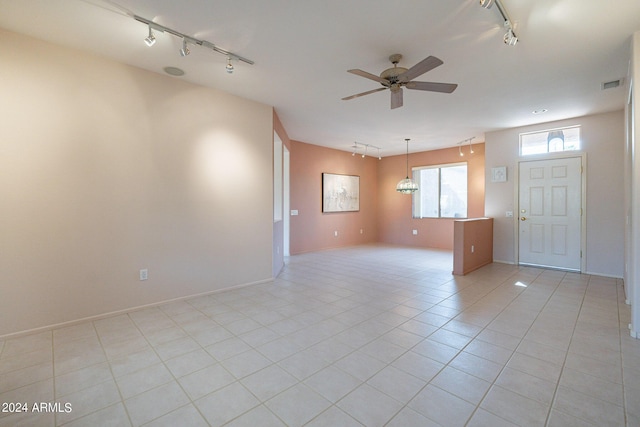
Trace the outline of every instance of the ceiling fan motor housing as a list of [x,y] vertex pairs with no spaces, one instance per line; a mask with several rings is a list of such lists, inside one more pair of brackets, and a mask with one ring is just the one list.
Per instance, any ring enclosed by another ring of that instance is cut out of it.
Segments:
[[403,73],[407,71],[407,68],[401,67],[396,66],[402,58],[402,54],[394,54],[389,56],[389,60],[394,64],[394,67],[384,70],[380,75],[380,77],[387,80],[392,84],[398,83],[398,76]]
[[390,68],[383,71],[380,75],[381,78],[388,80],[391,84],[398,83],[398,76],[403,73],[407,71],[407,69],[403,67],[395,67],[391,68]]

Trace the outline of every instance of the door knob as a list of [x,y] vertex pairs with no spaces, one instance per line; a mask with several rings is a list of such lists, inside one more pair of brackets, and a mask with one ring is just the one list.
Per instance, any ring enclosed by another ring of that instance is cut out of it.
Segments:
[[522,220],[520,221],[525,221],[527,218],[523,216],[524,217],[519,218]]

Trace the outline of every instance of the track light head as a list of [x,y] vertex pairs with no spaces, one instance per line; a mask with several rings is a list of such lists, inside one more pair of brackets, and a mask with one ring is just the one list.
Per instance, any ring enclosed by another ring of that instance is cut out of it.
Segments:
[[152,31],[152,29],[150,25],[149,27],[149,31],[148,38],[147,36],[144,40],[146,44],[146,45],[150,47],[154,45],[156,41],[156,39]]
[[227,73],[232,74],[234,71],[234,67],[231,61],[231,57],[228,57],[228,61],[226,67],[226,69]]
[[518,39],[513,32],[513,31],[510,27],[505,34],[503,39],[505,44],[509,46],[514,46],[518,43]]
[[484,9],[489,9],[491,8],[493,4],[493,0],[480,0],[479,2],[481,7],[486,8]]
[[187,43],[186,39],[183,39],[183,42],[182,47],[179,52],[182,57],[186,56],[190,54],[190,51],[187,45]]

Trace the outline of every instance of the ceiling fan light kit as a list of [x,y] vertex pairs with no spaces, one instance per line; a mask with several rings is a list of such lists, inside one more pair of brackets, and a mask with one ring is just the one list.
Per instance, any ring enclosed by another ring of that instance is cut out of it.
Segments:
[[389,89],[391,93],[390,105],[392,110],[403,106],[403,87],[413,90],[427,91],[445,93],[451,93],[457,88],[457,84],[413,81],[413,79],[443,64],[443,61],[433,56],[427,57],[409,69],[397,65],[403,57],[399,54],[393,54],[388,58],[394,66],[385,70],[378,76],[359,69],[354,69],[348,70],[348,72],[380,83],[384,87],[371,90],[342,98],[342,100],[349,100],[373,93]]

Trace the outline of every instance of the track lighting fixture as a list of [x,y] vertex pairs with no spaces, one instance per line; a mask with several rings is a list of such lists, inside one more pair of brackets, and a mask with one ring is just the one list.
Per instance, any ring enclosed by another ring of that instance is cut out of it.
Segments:
[[[512,28],[509,27],[503,38],[505,44],[506,44],[510,46],[515,46],[518,41],[518,39],[515,35],[512,29]],[[505,25],[507,25],[506,22]]]
[[182,39],[182,46],[179,52],[181,56],[187,56],[190,52],[187,43],[204,47],[209,49],[217,53],[225,55],[228,59],[226,67],[227,72],[231,73],[234,69],[234,67],[230,60],[237,60],[253,66],[254,61],[248,59],[219,47],[208,41],[195,38],[165,26],[156,23],[151,20],[136,15],[132,15],[134,19],[147,25],[149,29],[149,34],[145,41],[148,46],[152,46],[156,40],[152,30],[164,33],[168,33],[174,36]]
[[377,149],[378,151],[378,159],[381,160],[380,149],[379,147],[369,144],[354,142],[354,144],[352,147],[354,150],[351,156],[355,156],[358,152],[359,145],[364,147],[364,152],[360,155],[363,159],[367,156],[368,152],[368,148]]
[[146,45],[150,47],[154,45],[156,41],[156,39],[153,33],[152,28],[149,24],[148,33],[148,38],[147,36],[144,40],[146,44]]
[[179,52],[182,57],[186,56],[190,54],[190,51],[187,45],[187,40],[185,39],[183,39],[182,47]]
[[463,158],[464,154],[462,150],[462,146],[468,143],[469,147],[469,152],[470,154],[474,154],[474,152],[471,141],[476,137],[473,137],[466,139],[457,143],[457,144],[459,148],[459,156]]
[[507,30],[503,38],[504,43],[510,46],[514,46],[518,43],[518,38],[515,33],[514,28],[506,10],[504,6],[500,0],[480,0],[480,6],[486,9],[490,9],[494,2],[495,3],[504,23],[504,26]]

